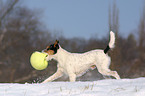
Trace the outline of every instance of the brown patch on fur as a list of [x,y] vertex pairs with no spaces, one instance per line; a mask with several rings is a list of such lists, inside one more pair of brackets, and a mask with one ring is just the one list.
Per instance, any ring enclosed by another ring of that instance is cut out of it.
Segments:
[[50,46],[47,46],[46,49],[50,48]]
[[59,42],[57,39],[54,44],[54,47],[56,47],[56,46]]
[[50,55],[54,55],[54,51],[52,50],[50,50],[46,52]]
[[46,49],[44,49],[44,53],[45,52],[50,55],[52,55],[56,54],[58,49],[59,49],[59,44],[58,46],[59,41],[57,39],[54,44],[50,44],[52,45],[46,47]]

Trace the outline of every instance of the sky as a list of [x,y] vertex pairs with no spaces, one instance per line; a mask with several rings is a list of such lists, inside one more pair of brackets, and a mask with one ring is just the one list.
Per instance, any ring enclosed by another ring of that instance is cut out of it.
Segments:
[[[109,6],[113,6],[113,4],[115,0],[24,0],[21,2],[22,6],[25,6],[33,10],[37,10],[41,11],[42,15],[40,19],[43,22],[47,29],[49,29],[51,32],[56,33],[58,32],[59,35],[62,35],[67,38],[73,38],[75,37],[88,39],[93,37],[100,38],[109,35],[107,34],[109,30],[108,23]],[[119,32],[122,36],[127,37],[129,33],[133,33],[137,30],[139,22],[139,19],[141,15],[143,8],[143,4],[145,0],[116,0],[116,3],[119,10]]]

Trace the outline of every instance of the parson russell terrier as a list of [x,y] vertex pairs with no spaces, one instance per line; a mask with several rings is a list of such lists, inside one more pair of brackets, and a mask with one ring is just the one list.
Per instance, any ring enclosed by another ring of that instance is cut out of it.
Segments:
[[114,48],[115,40],[115,35],[111,30],[110,35],[110,40],[109,44],[104,51],[99,49],[93,50],[83,53],[71,53],[65,50],[59,45],[59,41],[56,40],[54,44],[52,44],[42,51],[48,54],[48,56],[46,58],[47,62],[48,61],[52,59],[56,60],[58,62],[57,66],[57,70],[56,73],[51,76],[41,83],[43,83],[50,82],[62,76],[64,75],[62,74],[67,74],[69,77],[70,82],[75,82],[76,78],[76,77],[80,76],[85,73],[88,69],[97,67],[98,71],[99,72],[103,75],[108,76],[112,76],[116,78],[116,79],[120,79],[120,77],[116,71],[111,71],[109,68],[110,62],[111,64],[111,60],[110,58],[107,54],[108,50]]

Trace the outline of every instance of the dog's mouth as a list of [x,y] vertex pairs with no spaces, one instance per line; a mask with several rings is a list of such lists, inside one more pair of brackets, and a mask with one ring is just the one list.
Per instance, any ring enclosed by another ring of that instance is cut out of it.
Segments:
[[45,58],[45,60],[50,61],[51,60],[48,54]]
[[48,54],[49,55],[54,55],[55,51],[54,53],[54,50],[46,50],[46,48],[43,52]]

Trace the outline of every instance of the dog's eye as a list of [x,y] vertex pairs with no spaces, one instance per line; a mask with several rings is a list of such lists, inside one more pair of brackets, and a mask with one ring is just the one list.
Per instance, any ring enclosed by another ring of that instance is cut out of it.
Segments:
[[53,47],[53,45],[50,45],[50,49],[54,48]]

